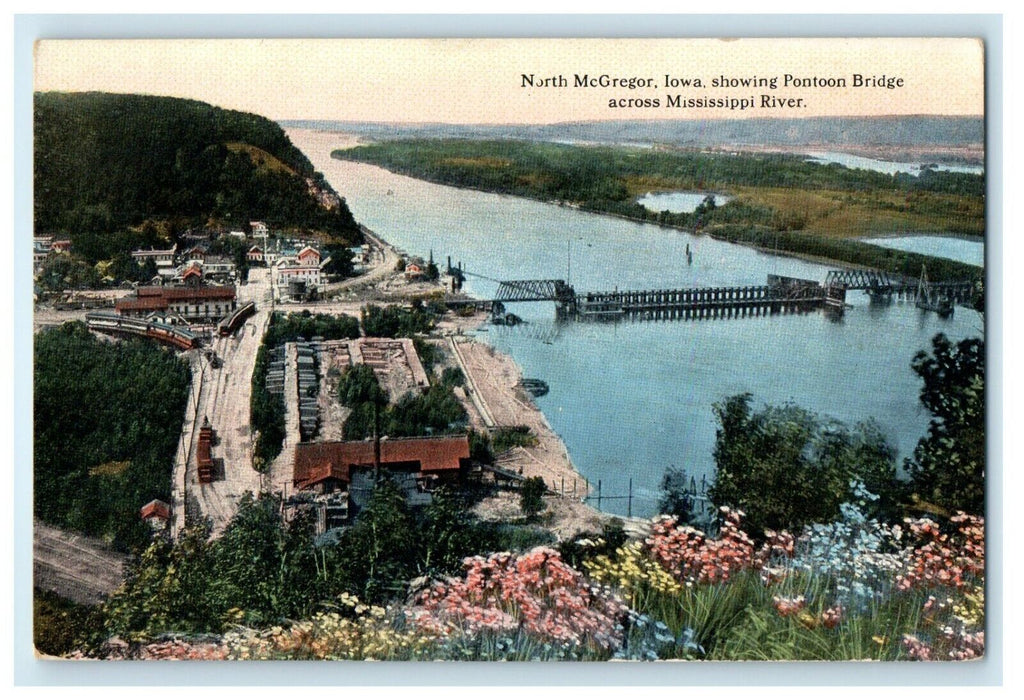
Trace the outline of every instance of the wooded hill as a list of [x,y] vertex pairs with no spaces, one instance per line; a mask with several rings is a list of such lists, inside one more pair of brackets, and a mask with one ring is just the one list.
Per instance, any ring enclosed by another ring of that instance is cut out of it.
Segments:
[[35,232],[75,235],[116,232],[150,223],[166,222],[171,233],[193,226],[213,225],[228,228],[244,228],[250,220],[264,220],[273,228],[315,231],[349,243],[359,240],[358,227],[343,199],[333,197],[333,190],[276,123],[258,115],[222,109],[196,101],[166,97],[97,93],[36,93],[34,101]]

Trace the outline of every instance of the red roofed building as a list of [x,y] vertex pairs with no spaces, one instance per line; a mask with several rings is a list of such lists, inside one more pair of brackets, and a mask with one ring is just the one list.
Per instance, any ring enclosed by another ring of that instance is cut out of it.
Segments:
[[246,256],[248,263],[261,264],[265,262],[265,258],[264,251],[259,246],[253,245],[247,252]]
[[321,257],[319,251],[309,246],[305,246],[293,257],[282,257],[275,262],[272,271],[272,282],[275,292],[275,298],[282,301],[290,299],[297,300],[311,292],[319,293],[323,291],[324,285],[324,278],[321,266]]
[[[315,489],[323,493],[347,488],[352,478],[352,471],[359,469],[372,469],[374,465],[374,444],[372,440],[356,441],[305,443],[296,444],[293,473],[293,483],[297,489]],[[470,459],[468,436],[462,435],[450,437],[387,439],[380,441],[380,459],[382,468],[391,471],[404,471],[423,477],[434,477],[445,480],[457,479]]]
[[160,500],[155,499],[144,506],[140,509],[140,517],[155,530],[160,530],[165,529],[170,520],[171,512],[171,506]]
[[199,265],[194,264],[184,271],[182,275],[182,280],[185,285],[199,286],[203,276],[202,269]]
[[299,265],[309,267],[315,267],[319,266],[321,258],[320,253],[315,249],[309,246],[305,246],[296,256]]
[[139,287],[136,291],[136,297],[121,300],[116,303],[115,309],[119,315],[144,319],[154,312],[164,314],[176,314],[190,322],[209,322],[219,320],[236,310],[236,287],[230,286],[199,286],[171,287],[161,286]]

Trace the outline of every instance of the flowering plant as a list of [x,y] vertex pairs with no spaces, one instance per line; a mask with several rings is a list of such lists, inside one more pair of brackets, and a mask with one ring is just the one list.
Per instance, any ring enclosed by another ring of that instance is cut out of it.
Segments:
[[518,556],[506,552],[465,559],[466,576],[436,583],[420,593],[405,614],[414,627],[440,636],[521,633],[542,643],[610,652],[623,644],[623,623],[628,613],[626,605],[606,587],[592,585],[577,571],[563,562],[558,552],[546,547],[539,547]]

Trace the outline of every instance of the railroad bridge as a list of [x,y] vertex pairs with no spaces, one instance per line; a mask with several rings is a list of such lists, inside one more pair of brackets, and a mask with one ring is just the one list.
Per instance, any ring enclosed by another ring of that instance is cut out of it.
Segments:
[[830,270],[823,285],[827,289],[844,288],[848,290],[864,290],[874,299],[895,297],[914,301],[933,302],[944,299],[956,304],[967,304],[972,301],[976,292],[975,282],[969,280],[948,282],[929,282],[923,269],[921,278],[914,279],[898,276],[892,276],[879,270]]
[[498,288],[493,299],[482,302],[454,302],[455,305],[470,303],[490,310],[496,315],[504,313],[506,303],[553,301],[558,318],[582,320],[610,320],[625,318],[657,320],[723,318],[809,312],[820,309],[839,311],[845,308],[845,295],[848,290],[864,290],[875,300],[895,297],[915,301],[919,307],[930,310],[952,309],[953,304],[969,304],[975,295],[975,283],[971,281],[929,283],[924,272],[919,280],[893,276],[878,270],[830,270],[822,284],[813,280],[769,275],[765,285],[704,287],[646,290],[620,290],[577,293],[565,280],[551,279],[498,281]]

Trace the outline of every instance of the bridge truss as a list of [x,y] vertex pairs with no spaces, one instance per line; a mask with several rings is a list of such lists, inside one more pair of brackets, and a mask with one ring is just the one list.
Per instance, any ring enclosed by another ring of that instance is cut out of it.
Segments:
[[511,302],[528,302],[545,301],[564,302],[574,298],[575,294],[571,286],[561,280],[514,280],[501,282],[493,300],[504,303]]

